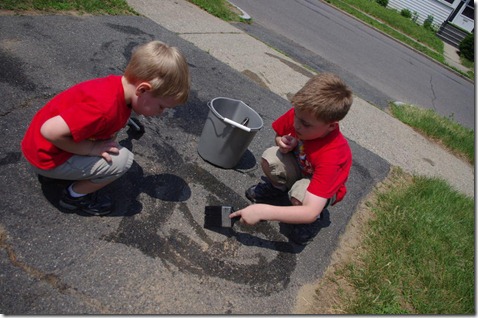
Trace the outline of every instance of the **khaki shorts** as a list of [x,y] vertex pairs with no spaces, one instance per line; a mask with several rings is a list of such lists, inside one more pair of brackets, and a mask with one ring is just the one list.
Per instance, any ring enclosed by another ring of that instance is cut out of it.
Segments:
[[95,183],[102,183],[108,181],[112,181],[117,179],[127,172],[133,163],[134,157],[133,153],[126,148],[120,146],[118,155],[111,155],[112,159],[111,164],[101,157],[73,155],[73,156],[63,164],[51,170],[45,170],[33,167],[33,170],[37,173],[43,176],[56,179],[69,180],[89,180]]
[[[294,198],[301,202],[303,202],[307,189],[310,183],[310,179],[303,176],[294,154],[291,152],[284,154],[279,151],[279,147],[274,146],[265,150],[262,156],[262,158],[268,162],[270,170],[270,175],[273,183],[284,185],[289,189],[289,198]],[[335,194],[333,198],[329,198],[324,209],[330,204],[335,203]]]

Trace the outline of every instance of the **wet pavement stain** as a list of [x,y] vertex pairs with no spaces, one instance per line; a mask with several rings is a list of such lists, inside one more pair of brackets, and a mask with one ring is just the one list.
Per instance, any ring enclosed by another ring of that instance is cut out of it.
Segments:
[[[159,211],[140,218],[132,217],[123,219],[118,229],[103,239],[127,245],[138,249],[150,257],[159,258],[165,263],[176,266],[180,270],[201,276],[214,276],[253,287],[255,291],[265,294],[281,291],[288,286],[290,274],[296,266],[296,258],[294,250],[290,244],[282,241],[284,237],[270,226],[262,224],[255,228],[255,233],[247,233],[251,228],[236,228],[225,232],[226,239],[221,242],[212,240],[202,225],[195,220],[186,202],[171,202],[163,201]],[[210,185],[208,190],[215,194],[217,198],[211,198],[208,204],[215,205],[221,200],[240,206],[245,204],[244,200],[235,194],[232,190],[205,171],[192,164],[187,164],[180,169],[185,173],[195,170],[199,177],[204,183]],[[265,247],[277,254],[272,260],[268,260],[260,254],[254,256],[255,264],[242,264],[242,259],[234,253],[243,245]],[[188,223],[186,227],[192,229],[198,237],[193,241],[190,232],[186,233],[180,227],[167,229],[163,228],[163,224],[169,224],[174,210],[181,211]],[[204,244],[198,244],[198,238]],[[256,235],[269,238],[262,239]],[[204,243],[208,246],[205,250]]]
[[[289,285],[291,275],[297,264],[297,253],[302,250],[288,241],[275,227],[266,222],[254,227],[249,227],[236,223],[232,229],[220,229],[213,231],[203,228],[203,206],[191,202],[194,198],[193,188],[199,185],[205,189],[208,194],[207,198],[203,198],[205,205],[220,205],[225,202],[238,208],[247,206],[248,202],[227,185],[195,163],[184,162],[177,152],[166,143],[152,145],[155,160],[169,168],[161,174],[147,176],[143,175],[143,170],[137,163],[126,176],[127,180],[123,183],[121,191],[133,192],[130,197],[142,196],[141,202],[151,208],[146,211],[131,202],[123,201],[123,212],[132,217],[124,217],[115,231],[102,238],[108,241],[123,244],[139,250],[147,256],[159,259],[167,269],[173,267],[179,270],[202,277],[209,276],[223,279],[250,287],[251,292],[263,297],[283,290]],[[153,160],[145,156],[146,161]],[[249,246],[257,248],[249,250]]]

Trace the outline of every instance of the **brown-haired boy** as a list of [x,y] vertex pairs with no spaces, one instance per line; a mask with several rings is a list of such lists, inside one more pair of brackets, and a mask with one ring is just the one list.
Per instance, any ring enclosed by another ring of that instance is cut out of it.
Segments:
[[23,154],[33,167],[34,171],[42,177],[74,181],[63,193],[59,203],[61,207],[70,210],[79,210],[94,215],[104,215],[112,212],[112,201],[106,197],[100,198],[94,193],[120,177],[132,166],[134,156],[129,150],[119,145],[115,139],[117,134],[127,123],[132,112],[146,116],[160,115],[164,110],[175,107],[187,101],[190,88],[190,80],[187,62],[178,49],[159,41],[153,41],[136,47],[123,75],[113,75],[80,83],[58,94],[36,113],[21,143]]
[[[335,204],[342,200],[346,192],[345,186],[352,163],[352,154],[347,141],[340,131],[338,122],[344,118],[350,109],[353,99],[351,90],[335,74],[325,73],[313,77],[294,96],[291,101],[293,107],[275,121],[272,126],[276,133],[275,142],[277,146],[266,149],[262,156],[261,167],[267,177],[266,181],[253,186],[246,191],[246,197],[255,204],[230,214],[231,218],[240,216],[243,223],[252,225],[262,220],[279,221],[285,223],[293,224],[289,238],[299,244],[307,244],[315,235],[314,226],[321,212],[330,205]],[[288,194],[292,206],[275,206],[265,203]]]

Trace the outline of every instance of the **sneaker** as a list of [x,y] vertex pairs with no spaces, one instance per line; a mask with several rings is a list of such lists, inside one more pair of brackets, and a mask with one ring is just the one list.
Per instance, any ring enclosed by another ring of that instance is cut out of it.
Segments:
[[273,186],[270,181],[266,180],[266,182],[261,182],[258,184],[247,189],[245,193],[246,197],[253,203],[264,202],[283,197],[287,195],[287,191],[283,191]]
[[312,223],[308,224],[291,224],[291,230],[288,236],[290,240],[297,244],[304,246],[311,242],[313,238],[317,235],[320,229],[320,219],[318,219]]
[[106,215],[112,212],[112,202],[109,197],[105,197],[99,198],[96,192],[88,194],[84,196],[77,198],[72,197],[69,193],[68,189],[64,189],[62,196],[59,202],[60,206],[68,210],[80,210],[88,214],[97,216],[101,216]]

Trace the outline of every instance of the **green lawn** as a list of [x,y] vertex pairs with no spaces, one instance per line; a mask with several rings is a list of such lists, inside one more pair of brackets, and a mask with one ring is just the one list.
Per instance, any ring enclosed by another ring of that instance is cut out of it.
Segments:
[[28,11],[29,10],[47,12],[70,11],[75,11],[80,13],[97,14],[122,15],[126,14],[127,15],[136,14],[134,10],[127,5],[126,1],[122,0],[42,0],[0,0],[0,10]]
[[474,140],[475,138],[473,130],[463,127],[451,118],[444,117],[431,110],[424,109],[410,105],[397,105],[392,103],[390,107],[391,113],[401,121],[413,128],[422,134],[441,144],[459,157],[463,158],[470,163],[474,165],[474,161],[475,157],[474,153],[475,147]]
[[349,282],[354,288],[356,297],[343,299],[348,314],[443,314],[454,315],[475,313],[474,241],[475,235],[474,200],[455,191],[443,180],[415,176],[405,182],[403,172],[396,170],[394,185],[380,194],[371,208],[376,217],[369,223],[365,240],[361,249],[367,252],[359,257],[360,261],[348,264],[341,274],[346,275]]
[[240,21],[239,15],[233,11],[234,7],[230,5],[227,1],[223,0],[187,0],[196,5],[211,14],[217,17],[226,21]]

